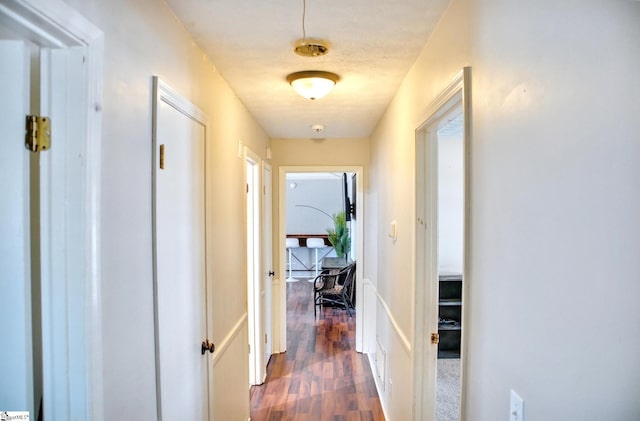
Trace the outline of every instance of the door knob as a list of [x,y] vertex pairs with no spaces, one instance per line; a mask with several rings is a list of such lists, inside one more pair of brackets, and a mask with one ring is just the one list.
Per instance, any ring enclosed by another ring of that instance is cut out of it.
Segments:
[[201,343],[201,354],[203,355],[205,354],[207,350],[211,353],[213,353],[215,350],[215,345],[212,343],[207,339]]
[[268,276],[272,277],[275,276],[275,272],[273,271],[269,271],[268,274]]

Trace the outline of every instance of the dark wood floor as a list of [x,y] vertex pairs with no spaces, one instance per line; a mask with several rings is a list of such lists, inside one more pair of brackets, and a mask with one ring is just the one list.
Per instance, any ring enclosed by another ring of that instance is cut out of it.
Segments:
[[287,283],[287,353],[272,355],[267,368],[267,378],[264,384],[251,388],[251,421],[274,421],[279,420],[312,421],[323,420],[340,421],[363,420],[372,421],[385,420],[366,355],[355,352],[355,319],[348,316],[345,309],[323,308],[314,319],[312,283],[302,280],[294,283]]

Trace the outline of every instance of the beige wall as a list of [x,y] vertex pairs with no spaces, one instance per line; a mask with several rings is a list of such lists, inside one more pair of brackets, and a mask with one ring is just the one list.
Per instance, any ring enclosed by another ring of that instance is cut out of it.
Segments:
[[[102,303],[105,419],[139,419],[150,420],[156,418],[154,351],[151,207],[151,76],[157,75],[201,108],[210,118],[210,136],[207,151],[209,200],[208,228],[214,240],[208,251],[209,285],[215,291],[210,339],[219,346],[246,311],[245,253],[244,246],[244,161],[237,156],[239,140],[263,157],[269,139],[164,3],[152,0],[130,1],[68,0],[70,4],[105,33],[102,163],[100,208],[101,216]],[[219,359],[215,369],[215,404],[217,419],[248,419],[248,360],[246,356],[247,342],[246,324],[242,324],[239,332]]]
[[[286,305],[284,289],[279,288],[284,284],[285,273],[284,262],[284,240],[279,237],[280,229],[279,217],[281,204],[284,210],[284,202],[280,203],[280,167],[314,167],[317,171],[327,166],[332,172],[341,167],[349,168],[362,167],[363,173],[358,182],[365,192],[368,187],[369,140],[365,138],[323,139],[307,139],[272,139],[271,144],[273,184],[273,267],[281,270],[276,269],[276,276],[273,281],[273,293],[274,299],[273,318],[275,325],[273,331],[275,351],[281,351],[285,349],[283,330],[286,330],[284,309]],[[364,207],[365,216],[367,211]]]
[[[343,166],[348,167],[363,166],[364,174],[363,180],[358,180],[366,190],[368,183],[369,147],[369,140],[364,138],[349,138],[347,139],[271,139],[271,145],[273,177],[274,250],[278,250],[278,241],[279,223],[278,219],[279,209],[279,168],[285,166],[297,166],[318,167],[329,166],[336,167]],[[274,259],[279,259],[278,255],[274,252]]]
[[[365,231],[375,245],[367,246],[365,275],[377,290],[378,303],[376,336],[386,354],[387,367],[382,396],[384,407],[390,419],[401,420],[412,418],[413,396],[412,378],[414,283],[414,265],[413,254],[415,247],[414,225],[415,215],[415,131],[426,117],[425,113],[428,106],[465,65],[470,64],[470,34],[469,5],[467,1],[454,1],[411,70],[381,119],[371,138],[370,187],[366,204],[369,214],[375,215],[375,220],[367,219]],[[397,241],[392,241],[388,235],[392,220],[397,222]]]
[[[640,405],[634,395],[640,387],[640,365],[634,363],[640,353],[640,313],[635,302],[640,295],[640,235],[640,164],[640,124],[638,119],[640,87],[635,69],[640,65],[640,3],[631,1],[599,2],[559,2],[545,0],[526,4],[492,0],[454,0],[372,135],[368,213],[376,218],[367,222],[367,233],[378,231],[377,252],[367,254],[366,261],[378,266],[364,268],[389,312],[379,304],[377,335],[387,352],[388,373],[383,402],[390,419],[410,419],[412,388],[411,356],[413,315],[412,270],[414,199],[414,131],[425,118],[425,108],[463,66],[472,66],[471,227],[468,310],[468,356],[465,412],[469,421],[490,421],[508,418],[509,390],[514,388],[525,400],[525,420],[627,420],[640,418]],[[392,243],[386,236],[389,221],[398,220],[398,242]]]
[[303,139],[272,139],[271,144],[272,158],[271,162],[274,167],[304,165],[308,166],[337,165],[358,165],[367,166],[369,159],[369,141],[365,138],[348,138],[316,139],[307,138]]

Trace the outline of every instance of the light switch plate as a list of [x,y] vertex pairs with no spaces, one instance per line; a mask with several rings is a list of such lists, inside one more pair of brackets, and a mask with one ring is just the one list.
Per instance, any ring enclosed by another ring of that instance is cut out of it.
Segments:
[[510,395],[510,410],[509,415],[510,413],[509,420],[512,421],[524,421],[524,403],[522,398],[513,390],[511,390]]

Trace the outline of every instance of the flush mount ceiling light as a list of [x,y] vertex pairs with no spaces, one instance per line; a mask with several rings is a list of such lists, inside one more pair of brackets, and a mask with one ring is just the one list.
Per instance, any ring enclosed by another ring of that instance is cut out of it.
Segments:
[[340,78],[337,74],[325,71],[300,71],[288,75],[286,79],[291,85],[297,93],[306,98],[313,100],[321,98],[328,94]]
[[[287,82],[292,86],[297,93],[306,98],[313,100],[321,98],[328,94],[340,78],[337,74],[325,71],[310,70],[297,72],[290,74],[286,77]],[[306,11],[306,0],[303,0],[302,28],[303,38],[295,42],[294,53],[304,57],[318,57],[323,56],[328,53],[328,43],[323,40],[315,39],[306,37],[305,21]]]

